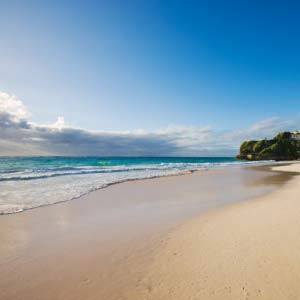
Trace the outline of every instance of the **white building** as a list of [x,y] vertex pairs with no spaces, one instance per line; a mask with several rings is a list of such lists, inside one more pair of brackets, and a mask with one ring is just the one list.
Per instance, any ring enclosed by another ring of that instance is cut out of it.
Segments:
[[297,129],[296,131],[292,132],[291,138],[296,140],[300,140],[300,133]]

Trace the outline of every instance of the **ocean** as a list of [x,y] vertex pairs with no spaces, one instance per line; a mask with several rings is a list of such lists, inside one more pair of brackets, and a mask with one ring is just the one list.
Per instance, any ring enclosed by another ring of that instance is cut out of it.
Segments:
[[188,171],[194,172],[195,171],[216,168],[230,167],[253,164],[258,164],[258,162],[243,162],[239,161],[234,158],[222,157],[205,157],[200,158],[184,157],[162,157],[158,158],[146,157],[128,157],[124,158],[116,157],[0,157],[0,214],[14,213],[41,206],[52,204],[77,198],[94,190],[106,187],[112,184],[132,180],[160,177],[163,176],[184,174]]

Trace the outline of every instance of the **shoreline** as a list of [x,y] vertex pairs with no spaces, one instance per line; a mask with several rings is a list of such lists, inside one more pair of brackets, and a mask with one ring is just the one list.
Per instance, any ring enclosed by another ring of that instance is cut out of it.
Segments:
[[170,232],[178,226],[210,210],[215,210],[217,206],[222,210],[231,205],[230,203],[254,198],[258,195],[264,195],[275,190],[289,179],[289,175],[282,176],[275,172],[257,169],[253,166],[244,168],[230,168],[208,172],[198,172],[185,176],[170,176],[147,180],[132,181],[114,185],[109,189],[101,189],[81,198],[25,211],[22,213],[5,215],[0,218],[0,298],[5,300],[16,299],[32,299],[39,295],[43,295],[41,299],[105,299],[109,300],[122,299],[134,299],[126,296],[127,291],[138,287],[156,259],[157,251],[167,244]]
[[158,175],[142,178],[125,179],[118,181],[109,183],[97,188],[94,188],[85,192],[78,196],[72,198],[51,203],[47,203],[35,206],[34,207],[22,208],[19,210],[2,212],[0,210],[0,217],[8,215],[15,214],[23,213],[30,210],[34,209],[38,209],[40,208],[67,202],[80,199],[90,194],[98,191],[104,189],[108,188],[115,185],[130,182],[149,180],[163,178],[168,177],[181,176],[185,176],[200,172],[206,171],[217,170],[225,170],[228,168],[253,168],[266,167],[279,164],[279,165],[283,164],[287,164],[294,163],[290,161],[287,162],[263,161],[251,162],[243,164],[238,165],[221,166],[217,166],[204,168],[200,170],[189,170],[179,171],[173,174]]
[[18,211],[8,212],[0,212],[0,217],[2,216],[22,213],[30,210],[37,209],[50,206],[75,200],[77,200],[97,191],[108,188],[112,186],[128,182],[132,182],[139,181],[157,179],[166,177],[181,176],[185,176],[198,172],[207,171],[210,169],[202,169],[204,170],[199,170],[195,171],[189,170],[184,171],[173,174],[169,174],[157,176],[148,177],[144,178],[126,179],[115,182],[110,183],[105,185],[101,187],[95,188],[84,193],[76,197],[71,198],[66,200],[62,200],[57,202],[42,204],[38,206],[27,208]]

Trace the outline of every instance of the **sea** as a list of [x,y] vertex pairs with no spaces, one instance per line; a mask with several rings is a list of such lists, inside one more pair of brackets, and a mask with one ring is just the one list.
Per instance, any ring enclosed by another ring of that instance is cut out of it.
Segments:
[[151,178],[174,175],[180,175],[201,170],[206,170],[217,168],[237,167],[247,165],[258,164],[262,164],[267,162],[247,162],[239,161],[231,157],[128,157],[0,157],[0,214],[5,214],[21,212],[25,210],[70,200],[80,197],[92,191],[107,187],[110,185],[126,181]]

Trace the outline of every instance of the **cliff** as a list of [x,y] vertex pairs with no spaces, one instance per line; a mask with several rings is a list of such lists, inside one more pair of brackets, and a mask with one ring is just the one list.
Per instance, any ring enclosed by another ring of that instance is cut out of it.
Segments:
[[263,140],[255,141],[246,141],[241,144],[240,148],[240,152],[237,156],[238,159],[245,160],[295,160],[300,159],[300,141],[299,137],[289,132],[280,133],[272,139],[268,140],[267,139]]

